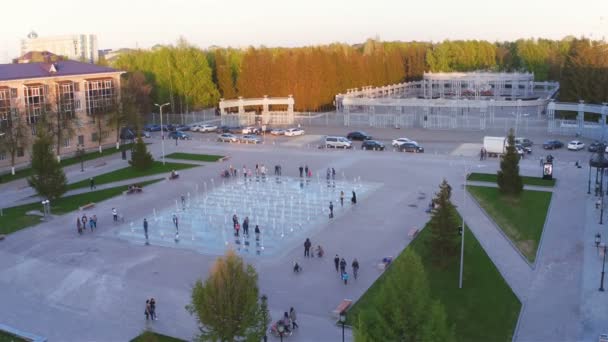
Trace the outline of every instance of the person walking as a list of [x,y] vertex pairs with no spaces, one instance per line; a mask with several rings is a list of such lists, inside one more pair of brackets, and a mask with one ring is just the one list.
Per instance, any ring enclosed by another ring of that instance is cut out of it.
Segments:
[[81,217],[82,222],[82,226],[83,230],[86,230],[87,225],[88,221],[88,216],[87,218],[86,214],[83,214],[82,219]]
[[156,309],[156,302],[154,298],[151,298],[149,303],[150,305],[150,315],[152,320],[157,320]]
[[344,191],[340,191],[340,201],[341,207],[343,207],[344,199],[345,196]]
[[304,169],[300,164],[299,169],[299,175],[301,179],[303,176]]
[[480,161],[483,160],[484,155],[483,146],[480,150],[480,159],[479,159]]
[[346,272],[346,268],[347,264],[346,260],[343,258],[341,259],[339,264],[341,273],[342,273]]
[[351,202],[352,204],[356,204],[357,203],[357,199],[355,191],[353,189],[352,193]]
[[145,236],[146,244],[147,245],[149,244],[148,239],[148,222],[146,218],[144,218],[143,223],[143,227]]
[[81,235],[83,231],[82,227],[82,223],[80,217],[77,217],[77,232]]
[[91,231],[92,233],[93,231],[96,226],[96,215],[93,215],[89,220],[89,227]]
[[114,208],[112,208],[113,221],[116,223],[118,222],[118,214],[116,209]]
[[331,170],[332,180],[335,180],[336,172],[334,168],[332,166]]
[[294,329],[299,328],[299,327],[296,321],[297,318],[295,309],[292,307],[290,308],[289,317],[290,318],[292,325],[292,329]]
[[348,273],[345,271],[343,272],[342,273],[342,279],[344,283],[344,285],[347,285],[349,277]]
[[358,260],[355,258],[352,263],[351,266],[352,266],[353,274],[354,279],[357,279],[358,272],[359,266]]
[[175,227],[177,233],[179,231],[178,224],[179,224],[177,215],[175,214],[173,214],[172,220]]
[[146,300],[145,309],[145,316],[146,320],[149,320],[150,314],[150,300],[148,299]]
[[334,259],[335,268],[337,273],[339,272],[339,267],[340,259],[337,253]]
[[242,228],[243,226],[243,232],[244,236],[249,237],[249,230],[248,232],[249,225],[249,221],[248,216],[246,216],[243,222]]
[[309,171],[309,169],[308,165],[305,165],[305,174],[308,178]]
[[304,256],[306,257],[310,257],[310,249],[312,245],[311,240],[310,242],[309,238],[306,238],[304,245]]
[[186,208],[186,200],[185,196],[182,195],[181,198],[182,209],[185,210]]
[[326,180],[328,181],[330,180],[331,172],[330,168],[327,168],[326,175]]
[[260,232],[259,225],[256,225],[254,231],[256,237],[256,241],[259,241]]
[[333,212],[333,207],[334,209],[332,201],[330,201],[329,206],[330,214],[329,212],[329,217],[330,219],[334,217]]
[[96,189],[95,182],[94,178],[92,176],[89,181],[90,183],[90,188],[91,190]]

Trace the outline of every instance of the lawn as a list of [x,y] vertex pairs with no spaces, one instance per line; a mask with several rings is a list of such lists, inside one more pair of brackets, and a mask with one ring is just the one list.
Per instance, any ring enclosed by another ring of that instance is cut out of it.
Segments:
[[0,330],[0,342],[27,342],[28,340],[15,336],[6,332]]
[[[23,178],[29,177],[32,173],[32,169],[28,167],[28,168],[17,170],[14,175],[7,173],[0,175],[0,183],[4,183]],[[114,146],[105,149],[100,153],[96,151],[86,153],[83,157],[84,162],[107,156],[120,152],[120,150],[117,150]],[[62,159],[60,164],[64,167],[80,163],[80,157],[70,157],[68,158]],[[130,149],[132,144],[121,145],[125,150]]]
[[[100,185],[110,183],[141,177],[165,173],[167,177],[172,170],[181,170],[199,166],[194,164],[172,163],[167,162],[164,166],[161,161],[155,161],[152,167],[143,171],[138,171],[130,166],[100,175],[94,177],[96,185]],[[85,187],[89,187],[90,181],[87,179],[74,183],[68,185],[68,190],[71,190]]]
[[[467,228],[465,235],[464,267],[463,276],[463,289],[458,289],[459,271],[459,254],[453,257],[445,269],[439,269],[432,265],[431,258],[431,250],[428,243],[431,234],[430,229],[424,229],[408,248],[412,248],[422,259],[431,289],[431,296],[441,301],[445,308],[449,324],[454,327],[456,341],[511,341],[521,307],[521,303],[504,280],[477,240]],[[378,295],[378,290],[387,277],[391,277],[391,272],[394,268],[388,268],[376,281],[348,312],[348,322],[355,322],[358,311],[366,307],[375,307],[375,299]],[[400,262],[400,257],[396,257],[394,263]]]
[[186,341],[165,335],[149,331],[146,331],[131,340],[130,342],[186,342]]
[[[555,186],[555,179],[549,180],[538,177],[522,176],[522,180],[524,185],[540,186],[551,187]],[[497,179],[497,174],[477,173],[471,173],[467,178],[468,181],[476,181],[485,182],[496,183]]]
[[[124,185],[116,187],[69,196],[61,198],[55,201],[51,201],[51,213],[55,215],[61,215],[76,210],[83,205],[92,202],[98,203],[115,196],[119,195],[127,189]],[[40,217],[26,215],[26,212],[33,210],[42,210],[41,204],[37,202],[3,209],[3,216],[0,216],[0,234],[9,234],[24,228],[40,223]],[[140,184],[143,186],[158,182],[163,179],[151,180]]]
[[496,187],[468,186],[467,188],[469,192],[486,212],[511,240],[530,262],[534,262],[538,246],[542,233],[552,195],[552,192],[524,190],[519,199],[514,199],[502,196]]
[[200,154],[182,153],[172,153],[168,155],[166,155],[166,158],[174,159],[187,160],[207,162],[215,162],[224,157],[225,156],[215,155]]

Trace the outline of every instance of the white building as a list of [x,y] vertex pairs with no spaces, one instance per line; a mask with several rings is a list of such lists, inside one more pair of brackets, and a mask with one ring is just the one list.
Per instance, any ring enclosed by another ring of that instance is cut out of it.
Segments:
[[98,60],[98,52],[97,39],[96,35],[86,35],[82,34],[55,36],[40,37],[33,31],[28,34],[26,39],[21,40],[21,56],[30,51],[48,51],[58,55],[67,57],[69,59],[94,63]]

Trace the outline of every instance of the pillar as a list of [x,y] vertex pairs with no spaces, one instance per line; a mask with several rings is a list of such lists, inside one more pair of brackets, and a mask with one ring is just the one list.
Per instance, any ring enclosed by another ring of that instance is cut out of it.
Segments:
[[548,130],[551,134],[555,129],[555,103],[553,99],[551,99],[547,106],[547,114],[548,126]]
[[584,100],[579,100],[578,108],[577,121],[578,130],[577,133],[580,134],[582,133],[584,126],[584,113],[585,107]]
[[601,113],[601,131],[602,129],[601,137],[603,137],[605,136],[606,124],[606,118],[608,114],[608,104],[607,102],[603,102],[602,104]]

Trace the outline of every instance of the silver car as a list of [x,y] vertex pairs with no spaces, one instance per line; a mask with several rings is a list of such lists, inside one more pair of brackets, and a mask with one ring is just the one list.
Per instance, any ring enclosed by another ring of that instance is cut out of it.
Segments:
[[250,144],[248,143],[256,144],[261,143],[261,139],[254,135],[244,135],[240,138],[240,142]]
[[217,139],[218,142],[236,142],[239,140],[238,137],[232,134],[228,133],[222,133],[224,134],[219,135]]

